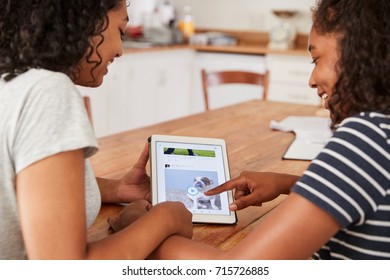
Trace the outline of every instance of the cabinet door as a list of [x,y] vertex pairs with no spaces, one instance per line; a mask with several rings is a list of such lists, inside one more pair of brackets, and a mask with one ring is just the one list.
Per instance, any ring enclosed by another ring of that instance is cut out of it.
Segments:
[[153,58],[151,62],[155,67],[155,81],[157,89],[155,99],[156,97],[155,117],[157,122],[169,120],[189,115],[190,113],[190,97],[192,89],[192,78],[191,76],[194,62],[195,52],[192,50],[182,50],[178,51],[172,51],[161,53],[160,62],[155,64]]
[[189,49],[183,50],[170,50],[132,54],[128,55],[130,70],[128,84],[128,93],[135,106],[133,113],[133,118],[137,119],[137,127],[157,123],[188,115],[190,114],[191,71],[193,67],[194,51]]
[[[241,70],[261,73],[265,73],[265,56],[257,55],[227,54],[207,52],[201,52],[196,54],[196,61],[194,69],[194,88],[191,100],[191,109],[193,113],[205,111],[201,76],[201,69],[205,69],[207,71],[230,70]],[[209,88],[209,101],[211,109],[217,108],[254,99],[262,99],[262,91],[257,86],[247,85],[230,84]]]
[[316,105],[320,105],[320,100],[317,95],[315,90],[311,89],[309,85],[309,79],[313,68],[309,56],[276,55],[272,54],[267,56],[267,65],[270,74],[269,79],[268,100],[273,101],[279,101],[293,103]]

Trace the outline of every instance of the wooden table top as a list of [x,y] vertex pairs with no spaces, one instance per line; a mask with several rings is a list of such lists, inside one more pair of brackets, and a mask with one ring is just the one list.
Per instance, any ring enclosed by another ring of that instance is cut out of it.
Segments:
[[[163,134],[204,137],[223,138],[227,144],[231,176],[233,178],[239,175],[241,171],[261,171],[282,172],[299,175],[307,168],[309,162],[296,160],[282,160],[282,156],[295,136],[289,133],[272,130],[268,127],[272,119],[278,121],[288,116],[314,116],[319,107],[312,106],[255,100],[170,121],[105,137],[99,139],[100,151],[90,159],[97,177],[113,178],[118,179],[134,165],[149,136],[153,134]],[[224,250],[229,249],[249,233],[261,220],[265,215],[283,201],[285,197],[283,195],[272,201],[264,203],[262,207],[250,207],[237,212],[238,220],[237,225],[216,225],[194,224],[194,239]],[[100,212],[95,222],[88,231],[88,240],[91,241],[100,239],[110,234],[106,220],[120,211],[123,206],[114,204],[103,204]]]

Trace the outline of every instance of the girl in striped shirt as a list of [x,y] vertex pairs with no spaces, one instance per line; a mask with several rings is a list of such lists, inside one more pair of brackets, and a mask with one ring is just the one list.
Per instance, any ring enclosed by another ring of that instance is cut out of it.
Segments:
[[244,172],[238,177],[210,191],[211,196],[226,190],[235,189],[235,200],[230,210],[238,210],[270,200],[282,193],[289,194],[286,200],[249,235],[230,251],[223,253],[215,249],[200,245],[179,237],[168,239],[160,249],[167,248],[174,243],[181,250],[159,250],[156,257],[173,258],[195,258],[200,257],[211,258],[270,259],[306,259],[311,257],[319,259],[390,259],[390,21],[387,17],[390,13],[390,2],[386,0],[321,0],[313,11],[313,25],[310,33],[308,45],[315,66],[309,80],[310,86],[316,90],[324,105],[330,112],[334,135],[318,156],[310,165],[301,177],[285,174],[254,172]]

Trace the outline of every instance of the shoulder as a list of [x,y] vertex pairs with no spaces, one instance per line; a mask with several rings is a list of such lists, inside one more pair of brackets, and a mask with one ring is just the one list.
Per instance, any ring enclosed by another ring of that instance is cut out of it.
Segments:
[[17,157],[16,166],[16,170],[20,170],[32,163],[50,155],[65,151],[73,150],[81,148],[92,147],[93,149],[86,150],[86,155],[89,156],[95,152],[97,145],[95,136],[87,115],[81,95],[69,77],[61,73],[38,69],[32,69],[14,79],[18,79],[12,89],[12,94],[15,94],[13,109],[15,122],[11,125],[16,129],[10,130],[18,132],[11,136],[15,139],[13,146],[15,157]]
[[73,83],[69,77],[63,73],[59,72],[52,71],[44,69],[31,69],[14,79],[16,81],[20,84],[29,85],[36,85],[41,87],[55,85],[59,86],[59,83],[66,85],[73,85]]
[[362,112],[362,113],[352,116],[344,120],[340,125],[336,131],[336,133],[341,132],[348,132],[352,133],[352,131],[364,133],[368,133],[371,136],[376,136],[380,137],[384,139],[389,139],[390,131],[390,115],[388,115],[376,112]]
[[21,75],[20,79],[20,83],[25,84],[39,92],[47,92],[47,90],[51,90],[59,93],[62,92],[67,92],[70,90],[76,90],[75,86],[71,79],[66,75],[60,72],[56,72],[43,69],[32,69],[27,72]]
[[[34,107],[47,107],[56,108],[59,110],[66,107],[66,104],[82,104],[81,95],[71,79],[66,75],[60,72],[56,72],[43,69],[32,69],[15,79],[18,79],[17,83],[13,89],[13,91],[21,95],[20,97],[25,100],[25,110],[31,106]],[[83,107],[79,105],[76,107]]]
[[336,130],[330,142],[331,147],[333,142],[341,145],[341,147],[353,146],[372,155],[373,158],[377,157],[373,153],[378,153],[380,154],[389,160],[390,146],[390,115],[387,115],[375,112],[362,112],[362,113],[352,116],[344,120]]
[[390,158],[390,143],[389,139],[390,131],[390,116],[376,112],[363,112],[345,119],[336,130],[333,136],[326,146],[323,152],[330,154],[330,151],[333,151],[333,158],[339,158],[344,157],[350,160],[354,164],[361,164],[364,170],[363,166],[366,166],[368,162],[374,162],[379,163],[383,166],[387,166]]
[[70,98],[79,95],[77,88],[69,77],[63,73],[51,71],[43,69],[31,69],[26,72],[21,74],[10,81],[3,84],[3,91],[9,94],[4,94],[4,98],[8,98],[11,101],[20,105],[25,104],[21,109],[26,109],[26,105],[30,105],[34,107],[42,105],[48,102],[61,102],[65,98]]
[[28,77],[28,79],[43,81],[58,80],[68,81],[71,82],[71,80],[68,76],[61,72],[58,72],[45,69],[36,69],[34,68],[20,75],[22,76],[19,77]]

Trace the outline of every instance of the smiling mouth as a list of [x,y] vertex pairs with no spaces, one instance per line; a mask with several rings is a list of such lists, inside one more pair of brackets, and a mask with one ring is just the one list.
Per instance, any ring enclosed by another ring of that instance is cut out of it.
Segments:
[[317,95],[322,99],[327,99],[328,98],[328,94],[325,92],[317,92]]
[[113,59],[109,61],[107,63],[107,68],[115,61]]
[[324,93],[320,94],[319,95],[322,100],[322,104],[325,109],[326,107],[326,99],[328,99],[328,94]]

